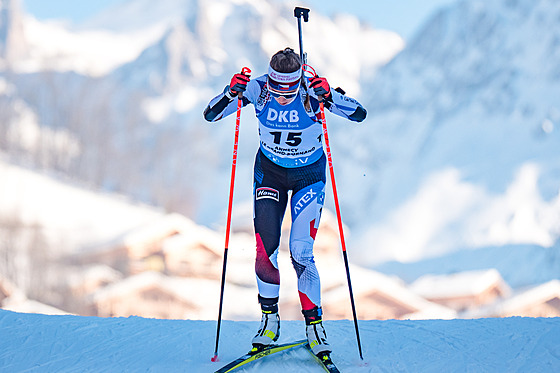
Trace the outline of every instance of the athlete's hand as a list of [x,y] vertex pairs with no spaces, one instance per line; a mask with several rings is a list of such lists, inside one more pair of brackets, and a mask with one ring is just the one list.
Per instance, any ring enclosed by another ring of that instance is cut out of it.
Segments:
[[232,77],[229,88],[231,96],[234,97],[243,92],[246,90],[247,84],[250,80],[249,76],[242,73],[237,73]]
[[327,79],[323,77],[316,76],[311,79],[310,83],[310,87],[314,89],[314,93],[318,96],[323,96],[324,99],[328,99],[331,94],[330,91],[330,87],[327,81]]

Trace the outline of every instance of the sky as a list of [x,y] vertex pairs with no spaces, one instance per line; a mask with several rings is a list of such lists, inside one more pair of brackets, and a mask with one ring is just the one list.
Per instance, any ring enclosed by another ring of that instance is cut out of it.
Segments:
[[[365,0],[353,1],[327,0],[306,0],[311,10],[321,9],[321,13],[329,15],[337,13],[347,13],[352,14],[376,28],[394,31],[401,35],[406,40],[410,40],[430,15],[439,8],[460,1],[458,0]],[[47,19],[65,19],[77,24],[87,19],[110,5],[121,3],[131,0],[103,0],[87,1],[65,0],[21,0],[27,12],[42,20]]]

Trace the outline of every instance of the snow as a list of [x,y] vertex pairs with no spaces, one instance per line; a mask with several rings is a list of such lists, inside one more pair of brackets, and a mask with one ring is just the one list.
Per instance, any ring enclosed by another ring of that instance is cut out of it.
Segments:
[[400,204],[380,223],[373,226],[361,241],[362,246],[374,241],[380,250],[368,253],[367,261],[377,263],[389,260],[398,260],[404,262],[416,261],[426,257],[433,257],[450,252],[461,243],[467,247],[480,247],[494,245],[521,244],[533,243],[546,247],[552,246],[558,236],[558,221],[560,221],[560,194],[548,201],[543,199],[538,185],[539,179],[543,177],[541,168],[537,163],[527,162],[521,166],[514,178],[503,193],[496,193],[473,182],[465,180],[458,168],[447,168],[436,171],[428,175],[415,194]]
[[411,283],[423,275],[427,274],[442,275],[451,274],[464,271],[473,271],[484,270],[493,268],[497,269],[508,285],[515,289],[535,285],[557,279],[560,272],[560,241],[548,249],[535,245],[514,245],[492,246],[460,251],[433,258],[427,258],[413,263],[387,262],[374,267],[374,269],[386,274],[398,276],[406,282]]
[[11,298],[7,301],[3,301],[3,309],[5,310],[24,313],[38,313],[48,315],[68,315],[69,313],[33,300],[27,299],[13,299]]
[[127,231],[156,220],[164,215],[160,210],[145,205],[131,204],[125,197],[107,193],[99,193],[61,181],[50,175],[42,174],[4,162],[0,158],[0,207],[0,219],[15,219],[24,224],[38,224],[44,228],[50,241],[73,251],[77,251],[112,240]]
[[[65,315],[57,316],[17,313],[0,309],[0,326],[3,336],[0,340],[0,364],[6,372],[64,372],[68,371],[97,372],[211,372],[248,351],[253,333],[258,329],[258,322],[236,321],[223,321],[219,344],[219,363],[209,361],[214,354],[216,321],[188,320],[161,320],[136,317],[120,318],[102,318]],[[342,372],[529,372],[551,372],[560,370],[560,318],[506,318],[502,319],[406,321],[382,321],[364,320],[359,322],[364,360],[359,359],[353,323],[348,320],[326,321],[325,326],[334,352],[332,357]],[[320,372],[322,368],[301,348],[263,358],[239,371],[245,372]],[[282,321],[280,343],[304,338],[304,321]]]

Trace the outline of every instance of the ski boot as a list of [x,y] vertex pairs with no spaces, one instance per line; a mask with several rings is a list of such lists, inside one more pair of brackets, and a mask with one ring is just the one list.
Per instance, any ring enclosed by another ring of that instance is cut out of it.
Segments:
[[253,349],[250,351],[256,353],[265,349],[273,343],[277,341],[280,335],[280,320],[278,312],[278,307],[277,303],[267,305],[263,303],[261,298],[259,297],[261,301],[262,314],[260,327],[256,335],[252,340]]
[[318,306],[310,310],[301,311],[304,315],[306,323],[306,333],[309,345],[313,353],[323,360],[327,360],[330,359],[331,348],[327,341],[326,333],[322,324],[322,310]]

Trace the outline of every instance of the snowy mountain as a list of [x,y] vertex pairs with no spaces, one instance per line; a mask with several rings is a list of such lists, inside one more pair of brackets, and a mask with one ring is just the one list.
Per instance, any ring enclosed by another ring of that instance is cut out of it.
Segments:
[[[368,120],[358,126],[327,114],[343,219],[349,228],[350,260],[371,265],[392,261],[414,262],[431,259],[449,265],[440,271],[458,270],[450,258],[459,251],[489,248],[501,253],[526,245],[547,254],[557,245],[560,234],[560,167],[558,158],[560,75],[557,70],[560,4],[551,0],[490,1],[468,0],[440,10],[405,48],[399,35],[372,29],[349,16],[328,19],[312,8],[309,22],[304,24],[304,46],[311,64],[335,86],[339,85],[368,108]],[[107,191],[115,191],[171,211],[178,211],[207,226],[223,225],[229,182],[234,118],[209,126],[200,115],[207,102],[225,86],[231,75],[245,65],[252,68],[255,76],[264,72],[270,54],[289,45],[297,47],[297,27],[292,11],[295,3],[248,0],[166,0],[160,1],[128,0],[78,26],[38,21],[26,15],[21,18],[27,49],[16,65],[0,71],[0,130],[8,135],[0,137],[1,154],[7,161],[51,171]],[[252,160],[258,143],[254,113],[249,109],[243,111],[235,201],[236,224],[250,226]],[[9,23],[1,21],[0,40],[6,40]],[[17,2],[1,0],[3,10]],[[527,276],[519,284],[536,283]],[[332,196],[329,191],[327,204],[332,210]],[[546,262],[548,255],[535,255]]]
[[[161,28],[165,25],[166,33],[159,41],[144,51],[144,55],[124,69],[149,82],[145,75],[158,76],[164,69],[179,68],[173,82],[188,85],[193,82],[180,81],[182,76],[190,77],[209,86],[213,86],[218,82],[212,77],[220,77],[219,86],[224,85],[223,79],[247,64],[255,71],[265,71],[270,55],[287,46],[298,47],[298,34],[293,9],[297,4],[293,1],[286,2],[245,0],[236,2],[220,0],[203,1],[197,0],[184,1],[164,0],[154,4],[148,1],[132,0],[115,6],[85,23],[83,27],[118,31],[128,33],[141,29]],[[322,15],[319,10],[313,10],[313,22],[305,24],[305,49],[314,65],[326,74],[342,77],[354,90],[358,90],[360,75],[373,70],[385,63],[403,47],[403,40],[397,34],[370,28],[351,16],[341,15],[332,20]],[[345,50],[345,56],[338,55],[343,45]],[[150,71],[145,70],[146,65],[150,67]]]
[[[560,186],[559,139],[560,109],[556,97],[560,97],[560,79],[557,63],[560,46],[556,41],[560,33],[559,2],[543,1],[464,1],[442,10],[428,21],[412,42],[371,80],[362,85],[369,96],[364,100],[369,112],[368,123],[358,130],[334,132],[333,141],[346,161],[338,170],[346,204],[343,210],[350,226],[355,227],[364,260],[374,262],[389,260],[410,261],[447,254],[461,249],[516,244],[534,244],[544,247],[551,247],[559,237]],[[348,167],[350,159],[359,164]]]
[[[384,59],[365,55],[356,56],[347,41],[360,41],[355,48],[361,51],[382,50],[378,46],[387,45],[385,55],[398,49],[398,39],[380,39],[383,33],[365,30],[349,18],[332,21],[315,14],[312,22],[304,25],[305,44],[311,63],[335,85],[340,84],[352,95],[361,99],[369,111],[369,120],[358,128],[329,116],[335,161],[343,202],[343,217],[354,233],[352,241],[371,262],[395,259],[410,261],[425,256],[436,256],[461,249],[492,245],[533,244],[550,247],[558,238],[558,168],[555,124],[560,120],[560,112],[553,99],[560,89],[553,65],[558,48],[552,38],[558,31],[555,15],[559,6],[550,2],[500,2],[489,4],[477,1],[465,1],[434,15],[407,48],[377,74],[364,73]],[[199,126],[198,114],[210,97],[220,90],[229,75],[245,64],[263,72],[269,54],[287,44],[296,45],[296,32],[289,5],[266,3],[257,6],[248,0],[238,7],[227,7],[219,21],[210,16],[217,5],[209,1],[196,5],[197,16],[176,22],[160,41],[144,51],[137,60],[121,67],[115,74],[121,83],[144,89],[151,97],[145,106],[149,118],[160,123],[182,127]],[[206,142],[213,162],[197,152],[196,158],[205,164],[214,164],[221,172],[211,175],[200,171],[196,174],[211,184],[194,191],[205,210],[198,210],[197,219],[207,223],[220,218],[214,196],[226,193],[228,164],[226,151],[231,145],[231,136],[224,122],[211,129],[197,130],[198,142]],[[249,110],[243,119],[240,159],[249,167],[240,170],[238,194],[241,201],[250,199],[251,164],[257,140],[254,132],[255,122]],[[228,32],[239,18],[249,19],[237,34]],[[346,46],[343,58],[333,58],[342,45]],[[133,11],[142,12],[139,2]]]
[[[4,369],[11,372],[34,371],[60,372],[65,371],[95,371],[212,372],[248,351],[250,339],[258,327],[258,322],[223,322],[219,347],[219,361],[214,363],[209,360],[214,355],[215,321],[143,319],[138,317],[120,318],[107,318],[21,314],[0,309],[0,326],[2,330],[0,361]],[[551,372],[560,370],[560,357],[559,346],[560,324],[558,319],[520,318],[505,319],[406,321],[364,321],[359,324],[365,360],[359,360],[353,326],[349,320],[325,322],[333,350],[332,359],[343,372],[378,372],[382,371],[417,372],[461,372],[465,371],[488,372]],[[322,370],[304,349],[297,348],[286,352],[268,356],[244,367],[243,372],[318,372]],[[283,321],[280,343],[304,338],[303,322]]]
[[[6,85],[13,87],[11,95],[0,95],[8,107],[13,97],[21,97],[40,129],[39,134],[55,130],[71,138],[78,151],[59,154],[60,150],[49,147],[47,154],[32,156],[41,159],[40,166],[57,169],[103,188],[128,194],[140,200],[187,214],[205,224],[211,224],[221,218],[223,206],[214,196],[225,194],[221,187],[227,184],[231,136],[228,125],[209,126],[201,121],[201,112],[210,98],[222,89],[233,72],[248,64],[257,73],[263,72],[270,54],[288,45],[297,46],[297,32],[291,6],[268,2],[193,1],[189,3],[169,0],[158,2],[157,9],[147,2],[135,0],[124,3],[109,13],[128,16],[119,18],[120,26],[116,32],[111,20],[103,15],[91,23],[97,29],[83,28],[65,29],[61,24],[41,23],[28,17],[24,19],[26,34],[31,41],[31,58],[22,60],[14,74],[5,75]],[[347,16],[341,16],[334,21],[315,13],[316,23],[307,28],[306,40],[313,63],[335,76],[342,76],[347,85],[358,91],[360,73],[374,71],[403,47],[403,41],[397,34],[372,29]],[[250,169],[255,150],[255,120],[248,114],[243,133],[254,144],[243,145],[240,156],[247,168],[241,171],[241,201],[250,198]],[[22,149],[15,139],[9,143],[12,155]],[[135,21],[147,18],[152,17],[142,30],[135,26]],[[337,51],[337,45],[348,45],[344,58]],[[26,137],[16,127],[14,138]],[[373,46],[364,51],[359,45]],[[346,57],[352,57],[351,65]]]

